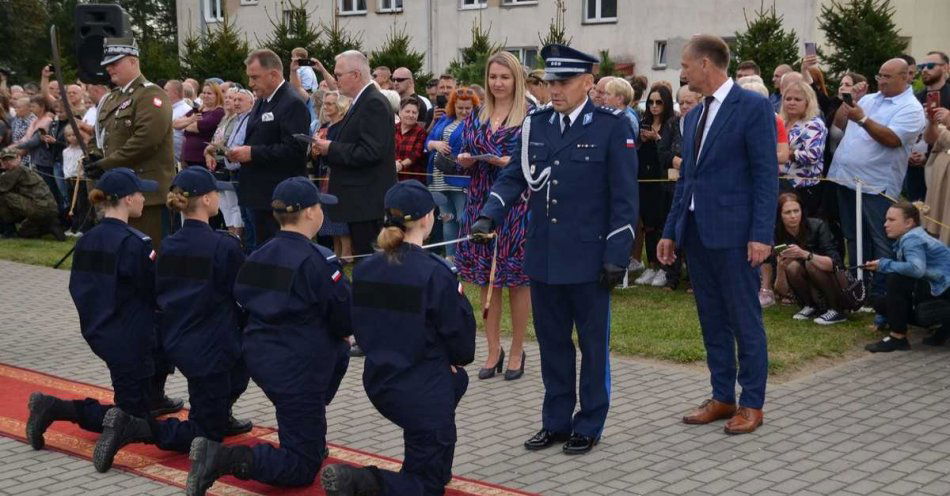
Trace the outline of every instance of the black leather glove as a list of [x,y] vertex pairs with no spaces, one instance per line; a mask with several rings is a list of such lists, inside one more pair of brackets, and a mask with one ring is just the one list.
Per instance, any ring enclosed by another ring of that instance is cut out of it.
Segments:
[[106,171],[97,163],[104,157],[94,154],[89,154],[91,155],[84,156],[81,161],[83,169],[83,175],[89,179],[98,180]]
[[472,241],[481,244],[488,244],[494,236],[491,236],[494,226],[494,222],[490,217],[480,216],[473,224],[471,230]]
[[609,290],[611,290],[622,281],[627,270],[626,268],[617,266],[610,263],[604,263],[600,275],[600,282],[603,287]]

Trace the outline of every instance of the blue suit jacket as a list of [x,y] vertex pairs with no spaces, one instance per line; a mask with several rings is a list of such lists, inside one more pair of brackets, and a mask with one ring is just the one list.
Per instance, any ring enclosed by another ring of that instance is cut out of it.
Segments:
[[522,135],[521,148],[495,182],[481,215],[492,218],[497,225],[501,225],[508,209],[529,186],[522,170],[522,160],[526,157],[533,176],[550,167],[550,178],[542,189],[530,194],[524,270],[531,279],[550,284],[575,284],[596,282],[605,262],[621,267],[628,266],[638,215],[638,162],[629,122],[620,110],[595,107],[589,100],[577,120],[562,138],[558,114],[550,107],[538,109],[528,116],[531,132]]
[[695,219],[700,238],[704,246],[711,249],[720,249],[745,247],[751,240],[771,245],[773,241],[778,189],[778,174],[775,115],[768,99],[736,85],[731,90],[720,107],[706,137],[706,142],[697,163],[692,151],[703,106],[697,106],[686,117],[682,142],[683,160],[680,179],[677,183],[671,210],[667,218],[663,236],[682,246],[691,199],[695,199]]

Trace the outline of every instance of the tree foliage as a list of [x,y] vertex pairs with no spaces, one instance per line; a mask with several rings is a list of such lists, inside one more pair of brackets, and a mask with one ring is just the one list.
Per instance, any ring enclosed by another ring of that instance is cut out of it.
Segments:
[[399,29],[394,25],[380,48],[371,52],[369,58],[370,67],[386,66],[393,70],[400,67],[406,67],[413,74],[416,84],[416,93],[425,93],[425,83],[432,77],[431,73],[422,73],[423,62],[426,54],[412,50],[412,39],[405,29]]
[[246,78],[244,61],[249,52],[248,44],[240,30],[236,28],[226,14],[224,18],[216,27],[211,27],[204,33],[190,36],[184,43],[184,49],[181,59],[182,67],[188,76],[201,80],[211,77],[217,77],[225,80],[234,81],[246,84]]
[[488,58],[493,54],[501,50],[502,45],[494,43],[490,36],[491,26],[484,28],[478,19],[473,24],[471,30],[471,44],[460,51],[460,56],[450,63],[447,72],[452,75],[462,84],[483,84],[486,63]]
[[759,10],[755,11],[751,20],[745,12],[746,30],[742,33],[737,32],[730,72],[734,72],[739,61],[751,60],[757,63],[761,70],[767,86],[772,90],[770,76],[776,67],[782,64],[794,64],[799,57],[799,40],[794,30],[785,30],[783,26],[783,16],[777,15],[774,4],[768,8],[761,6]]
[[832,78],[835,82],[846,72],[852,71],[866,76],[872,89],[877,87],[874,76],[884,62],[905,52],[909,43],[899,33],[893,20],[894,8],[890,0],[834,0],[822,6],[818,18],[819,27],[825,34],[830,50],[830,56],[825,60]]
[[607,76],[621,76],[622,74],[616,70],[616,64],[614,60],[610,58],[609,50],[600,50],[599,53],[600,60],[598,64],[598,71],[596,75],[597,79]]
[[555,0],[555,17],[552,18],[547,32],[544,36],[539,32],[539,39],[542,47],[551,44],[557,44],[570,46],[572,38],[567,35],[564,16],[567,9],[565,4],[565,0]]
[[264,41],[258,40],[259,46],[272,50],[280,57],[284,64],[285,76],[289,76],[289,70],[292,50],[297,47],[304,47],[310,56],[315,57],[317,53],[321,51],[321,32],[320,28],[311,23],[307,0],[302,0],[299,4],[290,0],[286,2],[281,2],[276,19],[267,11],[268,19],[272,26],[272,31]]
[[340,25],[338,18],[335,15],[330,25],[321,24],[321,37],[311,56],[320,60],[326,69],[332,73],[335,65],[335,56],[338,54],[348,50],[357,50],[362,51],[362,33],[351,33]]

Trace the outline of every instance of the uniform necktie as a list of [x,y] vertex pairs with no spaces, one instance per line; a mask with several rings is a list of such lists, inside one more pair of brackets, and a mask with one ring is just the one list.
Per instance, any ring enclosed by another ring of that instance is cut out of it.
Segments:
[[562,137],[567,133],[571,125],[571,120],[569,115],[564,115],[562,121],[563,119],[563,125],[561,133]]
[[710,106],[715,97],[712,96],[708,96],[704,98],[704,104],[701,117],[697,126],[694,142],[694,161],[698,162],[699,155],[702,144],[702,140],[708,117]]

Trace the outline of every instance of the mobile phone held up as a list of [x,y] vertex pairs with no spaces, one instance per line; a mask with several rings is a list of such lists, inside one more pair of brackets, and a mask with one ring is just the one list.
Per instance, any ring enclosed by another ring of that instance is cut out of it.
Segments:
[[926,96],[926,105],[927,109],[936,109],[941,107],[941,96],[939,91],[929,91]]
[[447,104],[447,97],[444,95],[437,95],[435,105],[439,108],[445,108]]
[[774,251],[776,254],[780,254],[789,248],[790,247],[786,244],[779,244],[781,245],[777,245],[774,247]]
[[310,59],[299,59],[297,62],[299,66],[314,66],[314,62]]
[[853,95],[850,93],[842,93],[842,101],[846,104],[850,106],[854,106],[853,99]]
[[805,55],[808,56],[812,56],[817,55],[817,50],[816,43],[812,42],[805,42],[804,45],[805,51]]

